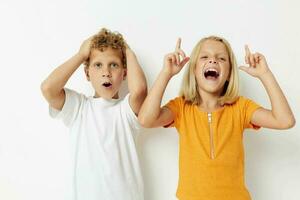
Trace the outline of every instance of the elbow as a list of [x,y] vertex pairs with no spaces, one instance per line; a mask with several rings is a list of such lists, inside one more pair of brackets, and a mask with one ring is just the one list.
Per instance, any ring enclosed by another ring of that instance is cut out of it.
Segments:
[[45,81],[43,81],[40,86],[41,91],[43,95],[46,99],[50,99],[54,97],[55,96],[55,92],[54,94],[53,89],[51,85]]
[[148,117],[139,114],[138,117],[138,121],[142,127],[147,128],[151,128],[152,126],[151,127],[151,122],[146,118]]
[[280,129],[289,129],[295,126],[296,122],[295,118],[293,116],[291,117],[287,120],[283,121],[285,122],[280,123],[281,125],[280,124]]
[[295,118],[294,117],[290,117],[292,118],[287,122],[287,129],[292,128],[295,126],[296,122]]
[[46,95],[50,93],[50,88],[49,84],[46,83],[48,82],[43,81],[40,86],[41,91],[44,96],[48,96]]

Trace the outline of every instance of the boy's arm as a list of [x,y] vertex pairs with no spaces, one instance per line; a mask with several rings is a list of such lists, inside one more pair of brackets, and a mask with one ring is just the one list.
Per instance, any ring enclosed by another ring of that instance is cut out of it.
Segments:
[[58,67],[42,82],[41,87],[42,93],[48,102],[50,106],[56,109],[61,110],[64,104],[65,98],[65,93],[63,88],[71,76],[80,65],[89,57],[90,49],[90,44],[91,38],[85,40],[81,46],[79,52],[72,57],[64,63]]
[[295,119],[292,112],[287,100],[279,85],[271,71],[269,69],[266,61],[264,56],[259,53],[251,54],[249,49],[246,45],[246,61],[251,67],[241,67],[241,69],[245,71],[251,75],[260,79],[266,90],[268,94],[271,104],[272,110],[261,108],[254,112],[252,117],[251,122],[256,125],[268,128],[279,129],[287,129],[293,127],[295,124]]
[[130,105],[132,109],[136,115],[138,114],[141,106],[147,94],[147,85],[145,76],[142,69],[139,64],[135,54],[127,45],[126,52],[127,70],[128,84],[129,94],[130,92],[129,101]]
[[[139,113],[138,119],[142,126],[149,128],[154,127],[164,126],[170,124],[174,119],[173,113],[169,109],[165,107],[161,108],[161,102],[163,94],[170,79],[176,74],[180,72],[184,65],[188,62],[189,58],[185,56],[184,52],[180,48],[180,38],[177,43],[176,51],[165,56],[164,61],[164,66],[154,84],[144,102]],[[180,62],[179,54],[184,58]]]

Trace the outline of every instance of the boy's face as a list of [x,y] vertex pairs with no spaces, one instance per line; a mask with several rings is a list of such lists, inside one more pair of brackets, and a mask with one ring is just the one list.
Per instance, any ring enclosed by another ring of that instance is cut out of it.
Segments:
[[119,50],[113,49],[110,47],[106,47],[103,52],[97,49],[92,49],[90,56],[89,66],[85,68],[85,71],[88,81],[90,81],[95,91],[95,97],[102,97],[106,99],[119,98],[118,93],[120,87],[122,83],[126,76],[126,70],[123,65],[122,60],[122,52]]

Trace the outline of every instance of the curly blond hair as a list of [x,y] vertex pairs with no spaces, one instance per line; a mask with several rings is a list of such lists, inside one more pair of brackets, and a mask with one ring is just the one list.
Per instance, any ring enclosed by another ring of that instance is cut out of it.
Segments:
[[[94,35],[91,41],[90,50],[95,49],[99,50],[103,52],[107,47],[111,47],[113,49],[120,50],[122,54],[122,58],[121,59],[124,67],[126,67],[126,43],[123,37],[120,33],[116,32],[113,32],[108,29],[104,28],[103,28],[95,35]],[[89,57],[85,62],[84,64],[85,66],[89,66]]]

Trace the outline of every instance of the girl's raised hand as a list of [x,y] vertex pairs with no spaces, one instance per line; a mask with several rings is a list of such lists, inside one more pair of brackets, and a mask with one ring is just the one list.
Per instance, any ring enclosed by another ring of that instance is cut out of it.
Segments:
[[189,57],[186,57],[185,53],[184,52],[181,48],[181,41],[180,37],[177,41],[176,47],[174,52],[172,53],[167,54],[164,59],[164,69],[168,74],[172,76],[180,72],[180,71],[183,67],[189,60]]
[[246,44],[245,46],[245,53],[246,51],[245,60],[246,64],[250,65],[248,67],[244,66],[240,66],[239,68],[252,76],[259,78],[264,74],[270,71],[265,58],[262,54],[258,53],[251,54],[249,47]]

